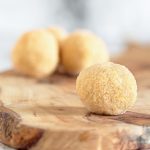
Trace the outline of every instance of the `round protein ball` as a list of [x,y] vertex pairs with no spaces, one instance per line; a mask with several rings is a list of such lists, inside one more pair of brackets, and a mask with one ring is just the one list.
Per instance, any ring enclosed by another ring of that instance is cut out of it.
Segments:
[[22,35],[18,41],[17,42],[12,52],[12,58],[13,64],[16,70],[21,73],[34,77],[41,78],[53,73],[55,70],[57,66],[59,58],[58,51],[58,45],[54,36],[50,34],[45,30],[36,30],[34,31],[28,32]]
[[65,37],[66,39],[67,33],[63,28],[57,27],[49,27],[48,30],[49,32],[53,34],[53,35],[56,39],[59,44],[62,44],[60,43]]
[[90,32],[80,30],[70,34],[63,42],[62,44],[61,59],[62,64],[65,71],[70,74],[77,74],[83,69],[97,63],[107,62],[109,60],[109,56],[104,42],[99,38],[92,33]]
[[117,64],[112,63],[110,62],[106,62],[108,63],[98,64],[94,65],[82,71],[79,75],[76,82],[76,89],[79,96],[84,105],[86,106],[89,111],[100,114],[112,115],[116,115],[124,113],[128,109],[132,106],[133,106],[136,100],[137,94],[137,86],[136,81],[134,77],[130,71],[124,66]]

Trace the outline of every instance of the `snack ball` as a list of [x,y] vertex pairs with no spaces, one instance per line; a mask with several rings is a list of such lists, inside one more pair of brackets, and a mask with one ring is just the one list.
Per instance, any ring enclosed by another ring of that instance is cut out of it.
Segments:
[[70,74],[77,74],[83,69],[97,63],[101,63],[106,62],[109,60],[109,56],[104,42],[99,38],[92,33],[90,32],[80,30],[72,33],[63,41],[62,46],[61,57],[61,61],[65,71]]
[[58,45],[53,35],[49,33],[45,30],[37,30],[29,32],[28,32],[22,35],[18,41],[17,42],[12,52],[12,58],[13,64],[16,70],[26,75],[39,78],[44,77],[54,72],[57,66],[59,58],[58,53]]
[[59,27],[51,27],[47,29],[49,30],[48,31],[53,34],[54,38],[55,37],[59,44],[60,44],[61,41],[67,36],[67,32],[63,29]]
[[100,114],[112,115],[116,115],[124,113],[124,112],[132,106],[133,106],[136,100],[137,94],[137,86],[136,81],[132,73],[124,66],[117,64],[112,63],[110,62],[106,62],[106,63],[94,65],[82,71],[79,75],[76,82],[76,89],[79,96],[84,105],[86,106],[89,111]]

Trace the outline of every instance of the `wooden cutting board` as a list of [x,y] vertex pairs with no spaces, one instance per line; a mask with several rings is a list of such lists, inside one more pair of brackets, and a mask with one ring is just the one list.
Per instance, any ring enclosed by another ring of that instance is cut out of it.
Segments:
[[56,74],[46,79],[41,80],[37,80],[22,76],[19,75],[12,71],[8,71],[0,75],[0,141],[5,144],[15,148],[35,150],[111,150],[150,149],[150,89],[147,87],[143,87],[139,89],[138,99],[136,105],[123,115],[115,116],[104,116],[93,114],[87,111],[80,101],[79,97],[76,95],[75,86],[75,77],[73,78],[68,76]]

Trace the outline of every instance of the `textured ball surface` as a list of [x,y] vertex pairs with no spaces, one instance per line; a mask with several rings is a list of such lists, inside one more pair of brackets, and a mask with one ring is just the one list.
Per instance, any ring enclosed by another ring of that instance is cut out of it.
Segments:
[[76,88],[77,92],[80,97],[81,100],[85,105],[89,111],[100,114],[115,115],[121,114],[123,113],[135,103],[137,94],[137,86],[136,81],[134,77],[130,71],[125,67],[121,65],[112,63],[110,62],[106,62],[108,63],[98,64],[94,65],[82,71],[79,75],[76,82]]
[[83,69],[89,66],[97,63],[106,62],[109,60],[108,51],[107,53],[105,45],[103,41],[97,37],[92,33],[84,31],[76,31],[68,36],[63,42],[62,45],[61,57],[61,61],[65,71],[71,74],[77,74]]
[[15,69],[20,72],[27,75],[40,78],[48,75],[49,74],[53,73],[57,66],[58,60],[59,59],[58,54],[58,45],[54,37],[45,30],[38,30],[34,31],[28,32],[21,36],[21,37],[16,44],[16,45],[12,52],[12,59]]

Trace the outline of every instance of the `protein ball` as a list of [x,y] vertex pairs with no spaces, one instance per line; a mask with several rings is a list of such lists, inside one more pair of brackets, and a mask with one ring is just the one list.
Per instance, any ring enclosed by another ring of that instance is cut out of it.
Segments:
[[103,41],[92,33],[90,32],[80,30],[72,33],[63,41],[62,46],[61,57],[61,61],[65,71],[70,74],[77,74],[83,69],[97,63],[107,62],[109,60],[109,56],[105,45]]
[[84,105],[86,106],[89,111],[100,114],[115,115],[121,114],[123,113],[132,106],[133,106],[136,100],[137,94],[137,86],[136,81],[134,77],[130,71],[124,66],[117,64],[116,64],[110,62],[106,62],[108,63],[98,64],[94,65],[82,71],[79,75],[76,82],[76,89],[79,96]]
[[16,44],[16,45],[12,52],[12,59],[15,69],[21,73],[31,76],[39,78],[44,77],[54,72],[57,66],[59,57],[58,54],[58,45],[54,36],[50,34],[45,30],[36,30],[34,31],[28,32],[22,35],[21,37]]
[[47,29],[49,30],[48,31],[53,34],[54,38],[55,37],[59,44],[60,44],[61,41],[65,38],[66,38],[67,34],[67,32],[63,29],[59,27],[51,27]]

